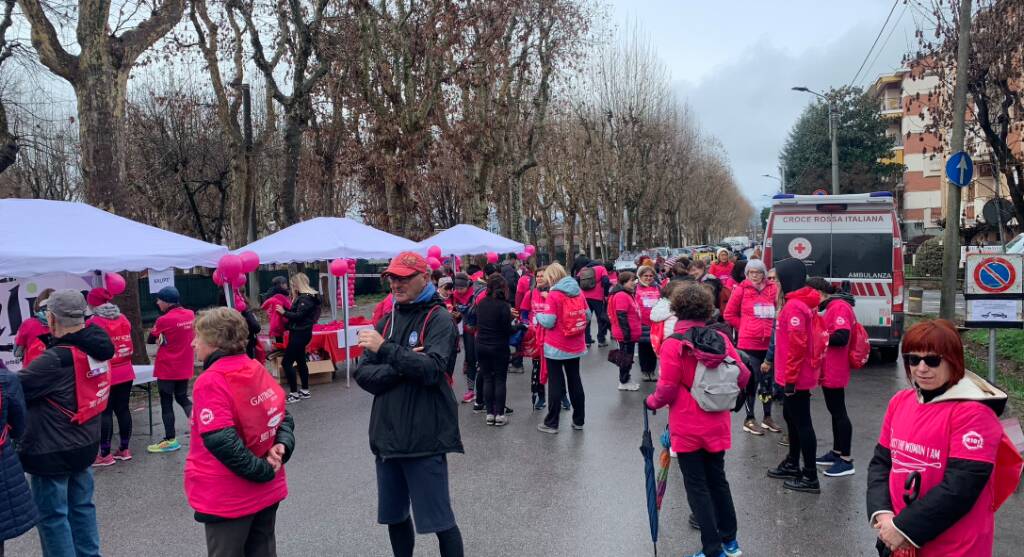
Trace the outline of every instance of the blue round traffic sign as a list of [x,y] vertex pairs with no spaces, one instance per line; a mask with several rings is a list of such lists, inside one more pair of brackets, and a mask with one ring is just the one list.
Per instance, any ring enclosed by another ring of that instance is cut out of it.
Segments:
[[997,257],[991,257],[984,260],[977,265],[974,272],[974,276],[975,282],[981,290],[990,293],[1002,293],[1011,288],[1016,280],[1016,271],[1010,262],[1003,258]]
[[951,156],[948,160],[945,167],[947,177],[952,184],[962,188],[967,186],[973,178],[974,164],[969,155],[963,151],[959,151]]

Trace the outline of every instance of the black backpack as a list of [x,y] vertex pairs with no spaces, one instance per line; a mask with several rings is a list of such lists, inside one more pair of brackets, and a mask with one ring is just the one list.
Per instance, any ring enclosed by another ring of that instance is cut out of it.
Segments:
[[596,277],[596,273],[593,267],[587,266],[580,271],[578,278],[579,285],[582,290],[592,290],[597,286]]

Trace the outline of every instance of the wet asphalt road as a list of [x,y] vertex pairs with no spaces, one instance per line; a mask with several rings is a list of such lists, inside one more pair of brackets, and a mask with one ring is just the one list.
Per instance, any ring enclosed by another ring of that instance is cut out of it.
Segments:
[[[466,454],[450,456],[452,496],[457,517],[466,542],[466,555],[475,557],[544,556],[640,556],[652,554],[645,507],[643,469],[638,448],[641,428],[641,399],[654,383],[643,384],[642,392],[624,393],[616,390],[616,370],[604,360],[606,349],[586,355],[583,374],[587,400],[586,431],[571,431],[566,418],[558,436],[536,432],[541,413],[529,412],[529,374],[509,376],[509,405],[517,410],[506,428],[487,427],[468,405],[459,405]],[[856,372],[847,397],[854,426],[855,476],[834,479],[822,477],[822,495],[787,493],[779,481],[767,479],[764,471],[783,457],[785,449],[776,443],[778,436],[754,437],[741,431],[742,415],[733,415],[733,448],[725,457],[740,526],[739,540],[746,556],[820,555],[839,556],[874,555],[874,536],[865,519],[864,498],[867,467],[888,398],[904,384],[895,365],[874,365]],[[386,527],[376,525],[376,484],[366,433],[371,397],[356,386],[346,390],[342,373],[336,383],[313,387],[314,398],[292,406],[298,442],[294,458],[287,466],[290,494],[279,510],[277,532],[280,556],[390,556]],[[146,412],[135,403],[136,433],[132,443],[135,460],[96,471],[96,496],[103,552],[107,557],[205,555],[203,528],[192,519],[181,488],[185,450],[167,455],[147,455]],[[688,555],[699,548],[698,533],[686,526],[687,508],[680,474],[674,460],[661,517],[660,555]],[[1024,496],[1016,494],[997,515],[995,556],[1019,555],[1024,542]],[[820,395],[812,402],[820,454],[831,445],[830,422]],[[40,554],[35,531],[7,543],[8,556],[29,557]],[[416,556],[438,555],[434,536],[418,536]],[[659,412],[651,429],[664,428],[665,413]],[[460,375],[455,385],[460,395],[466,383]]]

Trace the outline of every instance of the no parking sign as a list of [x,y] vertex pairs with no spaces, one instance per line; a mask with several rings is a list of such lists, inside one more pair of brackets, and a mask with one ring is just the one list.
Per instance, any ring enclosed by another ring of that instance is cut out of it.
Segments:
[[1021,277],[1024,258],[1021,254],[968,254],[967,259],[966,275],[967,283],[966,294],[990,295],[1001,294],[1015,294],[1019,295],[1023,293]]
[[1022,267],[1024,263],[1024,254],[990,254],[972,253],[967,255],[965,279],[965,296],[967,304],[966,326],[978,328],[1019,328],[1024,322],[1024,284],[1022,284]]

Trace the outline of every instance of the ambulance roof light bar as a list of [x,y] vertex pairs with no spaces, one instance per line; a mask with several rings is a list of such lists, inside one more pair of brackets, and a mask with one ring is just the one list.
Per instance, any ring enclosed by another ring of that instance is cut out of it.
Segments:
[[800,195],[788,193],[783,193],[775,194],[772,198],[774,204],[791,205],[789,204],[810,205],[837,204],[848,203],[893,203],[893,193],[882,191],[868,193],[856,194],[826,195]]

